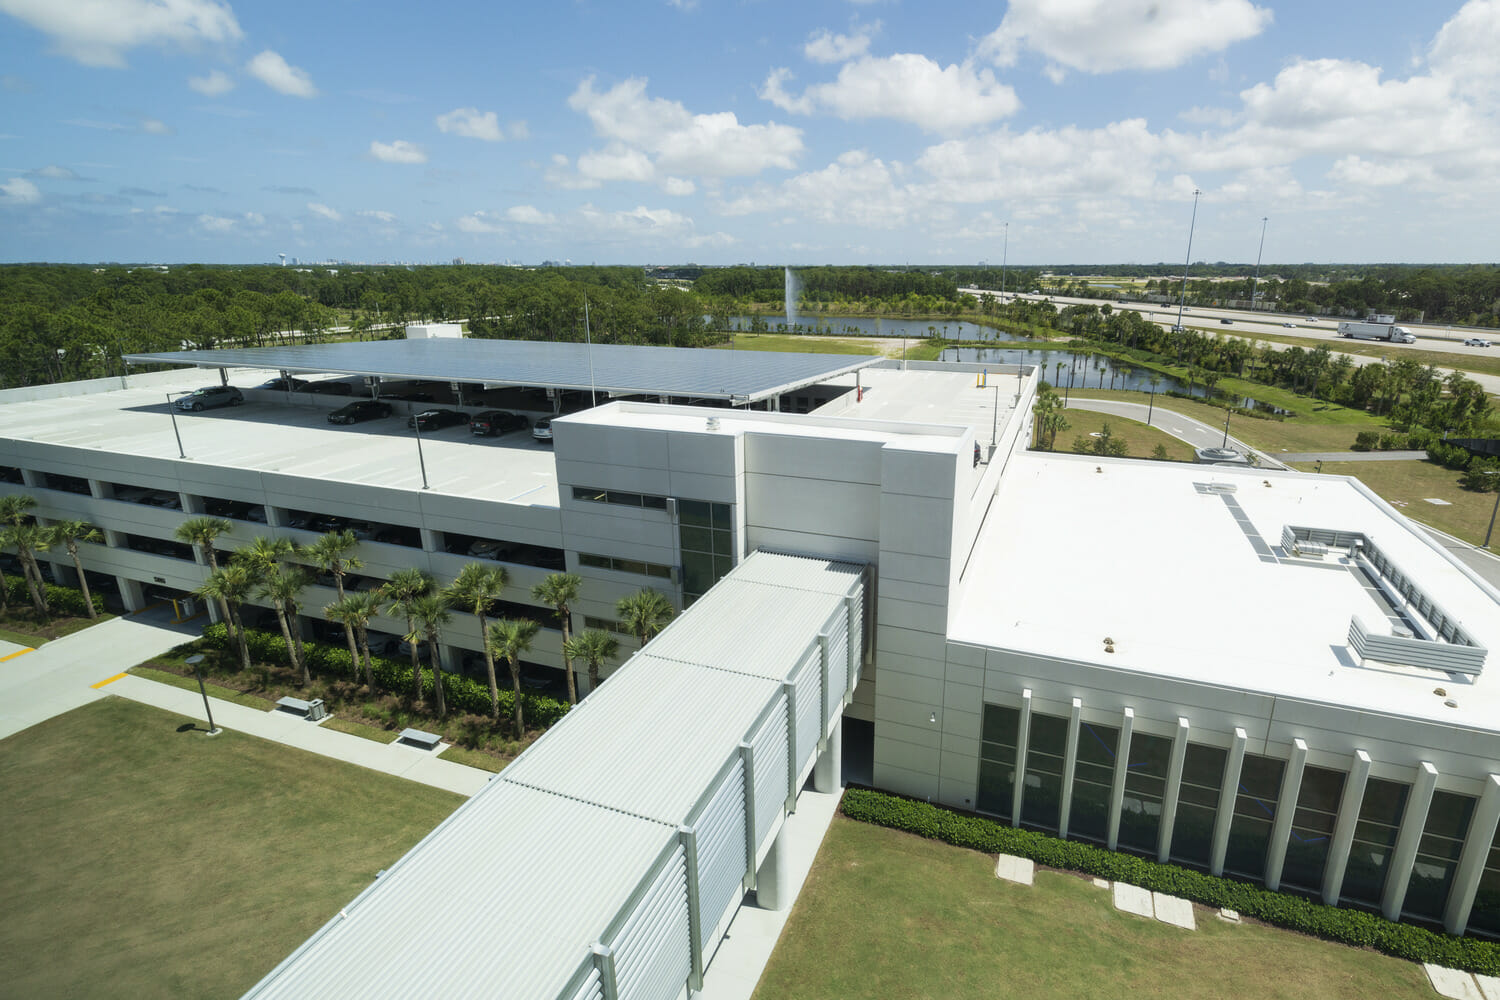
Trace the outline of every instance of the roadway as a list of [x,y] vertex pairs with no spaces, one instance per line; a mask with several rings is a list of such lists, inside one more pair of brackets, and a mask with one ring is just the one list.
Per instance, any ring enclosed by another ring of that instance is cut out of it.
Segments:
[[[1341,345],[1352,342],[1337,335],[1337,318],[1312,318],[1298,314],[1251,313],[1243,310],[1196,307],[1182,310],[1182,325],[1209,335],[1249,338],[1272,335],[1280,335]],[[1358,343],[1380,344],[1395,350],[1406,348],[1472,357],[1497,349],[1464,346],[1462,340],[1476,335],[1500,343],[1500,332],[1485,330],[1402,323],[1419,338],[1415,345],[1363,340]],[[1167,330],[1178,323],[1178,307],[1160,304],[1009,292],[1002,299],[1046,300],[1061,308],[1071,305],[1110,305],[1113,309],[1136,311]],[[1466,376],[1479,384],[1491,395],[1500,395],[1500,377],[1460,369]],[[1347,356],[1357,366],[1380,362],[1386,358],[1335,351],[1335,356]],[[959,291],[979,297],[1002,297],[996,292],[966,287]],[[1445,377],[1449,370],[1440,369]]]

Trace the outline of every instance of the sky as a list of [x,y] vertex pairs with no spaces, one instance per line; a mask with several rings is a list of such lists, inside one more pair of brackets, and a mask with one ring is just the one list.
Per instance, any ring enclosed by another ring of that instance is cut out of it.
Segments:
[[0,0],[0,261],[245,263],[299,261],[847,264],[1158,263],[1192,260],[1244,262],[1271,262],[1494,262],[1500,188],[1500,0],[1452,3],[1219,0],[1010,0],[1009,4],[899,0],[554,0],[529,3],[357,0]]

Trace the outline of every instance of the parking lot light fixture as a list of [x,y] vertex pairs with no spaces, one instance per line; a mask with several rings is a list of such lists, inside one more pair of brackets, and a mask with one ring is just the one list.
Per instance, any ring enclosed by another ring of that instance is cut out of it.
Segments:
[[171,419],[175,438],[179,451],[179,459],[186,459],[186,457],[175,416],[176,408],[173,403],[172,396],[175,394],[169,391],[166,395],[168,407],[169,415]]
[[201,666],[202,662],[205,658],[204,654],[196,654],[186,658],[184,662],[193,667],[195,675],[199,685],[209,726],[209,731],[207,735],[214,736],[222,731],[215,725],[212,717],[210,704],[206,694]]

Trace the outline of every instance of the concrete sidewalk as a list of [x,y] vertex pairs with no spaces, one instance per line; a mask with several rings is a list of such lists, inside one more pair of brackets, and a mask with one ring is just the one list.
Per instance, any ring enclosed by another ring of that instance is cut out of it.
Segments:
[[[494,775],[490,772],[438,758],[442,748],[430,751],[398,743],[385,744],[328,729],[293,714],[277,710],[265,711],[210,697],[209,702],[217,726],[468,796],[474,794]],[[128,674],[109,678],[99,685],[99,693],[119,696],[191,718],[207,726],[202,696],[194,692]]]
[[[1119,401],[1085,398],[1070,398],[1066,408],[1087,410],[1111,414],[1146,423],[1160,430],[1187,443],[1197,449],[1222,447],[1226,441],[1223,426],[1215,427],[1166,408],[1169,401],[1158,404],[1141,404]],[[1230,434],[1227,438],[1228,445],[1243,453],[1252,453],[1258,457],[1265,468],[1286,468],[1281,458],[1255,449]]]

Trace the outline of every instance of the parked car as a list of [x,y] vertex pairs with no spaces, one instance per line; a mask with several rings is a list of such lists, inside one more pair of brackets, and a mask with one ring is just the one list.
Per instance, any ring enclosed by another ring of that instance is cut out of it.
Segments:
[[330,423],[339,424],[351,424],[368,420],[392,416],[392,407],[387,403],[376,400],[358,400],[329,413],[327,418]]
[[289,376],[284,378],[280,377],[273,378],[254,387],[260,389],[279,391],[295,391],[307,384],[306,380]]
[[200,388],[178,398],[172,403],[178,410],[199,411],[209,408],[242,404],[244,400],[241,390],[232,386],[221,385]]
[[469,421],[469,427],[472,434],[480,436],[504,434],[514,430],[525,429],[528,425],[526,418],[516,413],[498,410],[486,410],[472,416]]
[[298,387],[293,391],[317,394],[352,395],[354,387],[348,382],[336,379],[308,382]]
[[1465,346],[1484,347],[1488,347],[1492,346],[1491,341],[1481,338],[1476,337],[1467,339],[1463,342]]
[[508,553],[507,547],[502,543],[498,541],[483,539],[477,539],[468,549],[466,554],[475,557],[496,560],[503,560]]
[[342,530],[348,523],[347,519],[334,515],[317,515],[309,519],[307,527],[311,530],[323,533]]
[[407,427],[427,431],[434,430],[453,425],[467,423],[468,417],[461,412],[449,409],[432,408],[421,411],[408,418]]
[[544,417],[537,420],[532,427],[532,435],[535,440],[549,443],[553,440],[553,436],[550,417]]
[[141,502],[152,506],[177,510],[181,510],[181,496],[175,492],[155,491],[142,498]]

